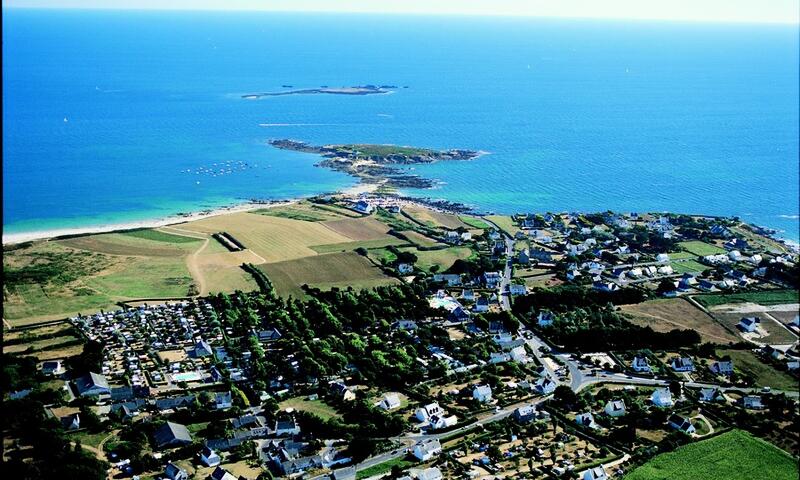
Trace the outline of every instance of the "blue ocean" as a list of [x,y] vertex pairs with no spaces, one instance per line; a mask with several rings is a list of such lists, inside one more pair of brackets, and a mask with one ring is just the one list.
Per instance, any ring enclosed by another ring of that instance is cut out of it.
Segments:
[[[316,156],[274,149],[267,144],[269,139],[290,138],[316,143],[389,143],[436,148],[465,148],[490,152],[474,160],[419,166],[415,172],[443,181],[437,189],[404,193],[458,201],[485,211],[669,211],[739,216],[747,221],[781,230],[784,237],[798,240],[798,26],[459,17],[262,13],[89,11],[3,9],[3,228],[9,233],[125,222],[217,207],[251,199],[282,199],[332,191],[354,185],[354,178],[315,167]],[[246,100],[240,95],[302,87],[397,84],[395,93],[369,96],[295,95]]]

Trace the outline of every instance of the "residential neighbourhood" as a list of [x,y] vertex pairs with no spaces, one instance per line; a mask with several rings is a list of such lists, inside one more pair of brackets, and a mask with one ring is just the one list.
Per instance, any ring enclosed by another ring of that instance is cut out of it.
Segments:
[[[108,462],[108,477],[190,479],[363,478],[545,478],[596,479],[620,478],[658,453],[742,428],[797,456],[798,343],[797,302],[792,300],[798,254],[752,232],[739,240],[730,220],[668,215],[550,213],[467,217],[430,209],[431,218],[462,218],[460,227],[432,226],[412,216],[415,207],[376,197],[361,197],[343,206],[366,217],[409,228],[405,235],[425,236],[429,250],[380,247],[384,262],[370,248],[361,253],[397,282],[370,290],[306,288],[303,298],[281,298],[266,275],[259,277],[259,290],[124,304],[117,309],[74,315],[63,323],[81,342],[77,354],[36,362],[28,380],[12,384],[7,399],[17,403],[40,397],[42,415],[57,420],[67,440]],[[459,255],[447,268],[429,266],[425,257],[455,248]],[[51,388],[45,396],[36,382]]]

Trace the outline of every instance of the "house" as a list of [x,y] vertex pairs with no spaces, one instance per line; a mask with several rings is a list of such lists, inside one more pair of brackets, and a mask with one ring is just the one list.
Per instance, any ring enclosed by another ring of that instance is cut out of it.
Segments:
[[716,388],[702,388],[699,392],[698,400],[701,402],[714,402],[724,400],[722,393]]
[[546,327],[552,325],[555,319],[555,315],[551,311],[543,310],[538,313],[537,320],[537,325],[540,327]]
[[408,274],[413,273],[414,269],[413,265],[408,263],[401,263],[397,265],[397,269],[398,273],[403,274]]
[[534,388],[536,392],[542,395],[547,395],[554,392],[557,385],[548,375],[539,379],[535,383]]
[[509,353],[512,360],[521,363],[526,363],[530,360],[527,355],[527,352],[524,346],[518,346],[512,348]]
[[668,425],[671,427],[688,435],[695,433],[696,430],[689,419],[683,417],[677,414],[672,414],[668,419]]
[[754,332],[761,321],[759,317],[743,317],[737,325],[738,328],[745,332]]
[[187,445],[192,443],[192,437],[187,428],[183,425],[171,422],[167,422],[154,432],[154,437],[156,444],[159,448]]
[[469,301],[474,301],[475,297],[475,294],[473,289],[464,289],[461,294],[461,298],[464,300]]
[[602,463],[600,466],[588,469],[582,472],[580,476],[581,480],[607,480],[608,476]]
[[60,418],[60,421],[65,430],[76,430],[80,428],[80,419],[78,413],[73,413],[75,414],[68,415],[64,417]]
[[491,352],[490,355],[490,363],[495,364],[507,362],[511,360],[511,354],[504,352]]
[[94,373],[90,373],[75,380],[75,385],[80,396],[97,396],[103,394],[110,394],[110,390],[109,385],[105,376],[101,374]]
[[475,312],[487,312],[489,309],[489,303],[488,298],[482,296],[480,297],[479,297],[476,303],[473,308],[474,313]]
[[553,263],[552,253],[548,251],[540,249],[534,249],[529,251],[529,258],[534,259],[542,263]]
[[667,388],[658,388],[651,395],[650,399],[654,406],[662,408],[670,407],[674,404],[671,391]]
[[765,408],[762,402],[761,396],[746,396],[742,398],[742,404],[745,409],[754,409],[759,410]]
[[576,424],[584,426],[594,429],[598,429],[600,427],[596,423],[594,418],[591,412],[585,412],[576,416]]
[[489,288],[494,288],[500,283],[502,279],[502,275],[498,272],[485,272],[482,277],[483,283]]
[[167,478],[171,480],[188,480],[189,476],[187,471],[170,462],[166,467],[164,473]]
[[729,376],[733,374],[734,370],[733,366],[732,361],[715,361],[709,368],[711,372],[719,375]]
[[625,404],[623,400],[612,400],[607,403],[604,409],[606,414],[612,417],[619,417],[625,415],[626,411]]
[[360,200],[354,205],[354,209],[360,213],[369,214],[374,211],[374,206],[370,203],[364,200]]
[[221,457],[213,450],[207,446],[204,446],[200,454],[200,462],[209,467],[218,466],[221,462]]
[[517,259],[518,263],[522,265],[526,265],[530,263],[531,259],[529,252],[527,249],[525,249],[518,253]]
[[396,321],[393,325],[393,327],[400,330],[408,331],[412,331],[417,329],[417,325],[416,321],[404,319]]
[[473,388],[472,394],[472,398],[477,400],[482,403],[488,402],[492,400],[492,391],[490,385],[478,385]]
[[666,263],[670,261],[669,255],[665,253],[661,253],[656,256],[656,262],[661,263]]
[[645,372],[651,372],[651,368],[646,357],[642,355],[636,355],[632,362],[632,366],[633,370],[640,373]]
[[675,357],[670,363],[672,369],[677,372],[690,372],[694,371],[694,367],[692,359],[688,357]]
[[402,206],[394,204],[396,205],[390,205],[386,207],[387,212],[392,213],[400,213],[401,211],[401,207]]
[[270,329],[265,329],[257,331],[254,330],[254,333],[257,337],[260,342],[267,342],[276,341],[280,339],[283,335],[275,328],[268,328]]
[[275,420],[275,426],[274,431],[276,436],[292,436],[300,434],[301,429],[293,417],[285,417]]
[[461,306],[458,306],[449,313],[448,317],[451,321],[460,322],[468,321],[470,317],[468,312]]
[[215,408],[218,410],[222,410],[232,408],[233,404],[232,394],[229,390],[228,392],[217,392],[215,395]]
[[511,284],[509,288],[509,292],[512,296],[515,295],[523,295],[527,294],[527,288],[525,285],[521,284]]
[[452,287],[455,286],[461,285],[462,281],[460,274],[434,274],[433,278],[434,282],[446,282],[448,286]]
[[196,358],[202,358],[214,355],[214,353],[209,343],[202,339],[200,339],[194,346],[190,352],[190,354]]
[[534,405],[524,405],[526,406],[519,407],[515,409],[512,415],[515,421],[519,423],[528,423],[535,420],[537,416],[537,413]]
[[400,407],[401,405],[400,399],[396,393],[389,393],[384,396],[384,398],[379,402],[378,406],[384,410],[389,411]]
[[356,396],[354,392],[350,388],[340,381],[334,381],[330,383],[330,388],[332,393],[337,396],[344,401],[350,401],[355,400]]
[[442,452],[440,441],[436,438],[422,440],[413,446],[412,454],[419,460],[424,462],[429,460]]
[[430,467],[432,468],[427,468],[421,471],[417,475],[417,480],[441,480],[444,478],[440,469],[435,467]]
[[449,416],[444,416],[440,417],[436,416],[431,417],[430,424],[431,428],[435,430],[443,429],[449,427],[456,425],[457,421],[457,418],[454,414]]
[[416,418],[421,422],[425,422],[429,420],[433,416],[438,416],[443,414],[443,409],[435,402],[424,406],[418,409],[415,413]]
[[592,286],[593,289],[605,292],[613,292],[619,289],[619,286],[616,284],[611,282],[595,281]]
[[238,480],[237,477],[230,473],[226,470],[221,467],[217,466],[210,476],[210,479],[215,480]]
[[64,373],[65,369],[63,368],[61,360],[56,360],[54,361],[47,361],[43,362],[41,369],[42,373],[47,376],[58,376]]

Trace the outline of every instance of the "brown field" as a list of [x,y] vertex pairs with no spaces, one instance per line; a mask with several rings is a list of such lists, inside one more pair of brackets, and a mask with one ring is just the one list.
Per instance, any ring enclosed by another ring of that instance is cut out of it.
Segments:
[[353,252],[335,253],[273,263],[262,264],[258,267],[266,273],[280,295],[285,296],[291,295],[298,296],[302,295],[301,285],[307,284],[321,288],[325,287],[351,285],[355,287],[365,287],[398,283],[396,279],[384,275],[382,271],[366,259]]
[[74,345],[67,347],[40,351],[28,354],[22,354],[22,356],[33,357],[40,361],[45,361],[59,359],[65,359],[80,354],[83,350],[83,345]]
[[230,233],[266,262],[277,262],[317,255],[309,246],[349,242],[351,238],[338,233],[320,223],[301,221],[277,217],[273,217],[249,213],[235,213],[200,220],[182,225],[182,229],[205,233],[225,231]]
[[444,227],[450,229],[455,229],[461,227],[469,229],[472,228],[459,219],[458,215],[447,214],[416,206],[410,206],[405,208],[406,213],[420,222],[435,227]]
[[622,310],[629,315],[632,322],[642,326],[650,326],[654,331],[666,332],[675,328],[696,330],[702,336],[702,341],[727,344],[727,343],[741,341],[740,337],[721,325],[708,315],[684,299],[676,298],[674,299],[661,299],[648,301],[640,304],[622,306]]
[[373,218],[367,217],[365,218],[349,219],[344,219],[322,222],[322,224],[339,234],[349,238],[354,241],[377,240],[386,238],[389,227],[385,224]]
[[438,242],[430,237],[427,236],[412,230],[408,230],[401,233],[406,236],[411,242],[419,246],[427,247],[438,246],[444,246],[444,244]]

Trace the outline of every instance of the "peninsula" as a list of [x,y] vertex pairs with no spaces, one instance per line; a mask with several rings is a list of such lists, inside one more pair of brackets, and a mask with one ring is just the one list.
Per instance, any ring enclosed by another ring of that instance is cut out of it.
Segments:
[[242,95],[243,99],[258,99],[262,97],[292,95],[315,94],[353,95],[359,95],[382,94],[391,92],[398,87],[390,85],[383,85],[379,86],[373,85],[364,85],[362,86],[338,87],[333,88],[326,86],[322,86],[319,88],[301,89],[278,92],[270,92],[254,93]]
[[435,181],[405,172],[402,167],[411,165],[431,163],[446,160],[468,160],[478,157],[482,152],[461,149],[439,150],[404,146],[369,144],[351,144],[316,146],[299,141],[282,139],[269,141],[270,145],[277,148],[321,155],[325,158],[316,165],[346,173],[358,178],[364,183],[383,183],[389,186],[425,189],[435,185]]

